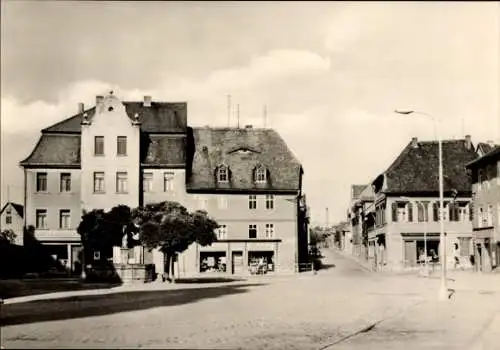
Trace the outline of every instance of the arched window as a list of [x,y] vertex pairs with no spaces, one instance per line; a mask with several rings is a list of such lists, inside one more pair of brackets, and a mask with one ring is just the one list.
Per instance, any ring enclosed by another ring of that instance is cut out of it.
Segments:
[[222,165],[218,167],[217,172],[217,181],[223,183],[228,182],[229,180],[229,171],[227,166],[223,165]]
[[267,169],[263,166],[258,166],[255,170],[255,182],[258,183],[266,183],[267,181]]

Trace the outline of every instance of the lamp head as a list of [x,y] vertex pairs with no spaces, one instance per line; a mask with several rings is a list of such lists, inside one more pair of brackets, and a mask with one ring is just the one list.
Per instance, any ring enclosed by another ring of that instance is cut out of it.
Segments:
[[414,111],[412,110],[397,110],[397,108],[394,112],[398,114],[407,115],[414,113]]

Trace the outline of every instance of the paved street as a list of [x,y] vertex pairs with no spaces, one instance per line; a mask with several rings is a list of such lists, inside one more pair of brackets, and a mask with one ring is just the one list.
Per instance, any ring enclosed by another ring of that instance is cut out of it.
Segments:
[[407,276],[379,275],[367,272],[353,261],[328,250],[324,250],[326,268],[315,275],[308,273],[298,276],[286,276],[274,278],[267,276],[251,278],[244,281],[182,285],[155,284],[138,287],[121,287],[99,292],[82,291],[77,295],[48,299],[7,301],[2,312],[2,345],[7,348],[115,347],[135,347],[277,349],[417,349],[493,349],[499,325],[500,289],[483,288],[479,291],[462,288],[465,284],[457,281],[455,293],[448,302],[436,301],[439,280]]

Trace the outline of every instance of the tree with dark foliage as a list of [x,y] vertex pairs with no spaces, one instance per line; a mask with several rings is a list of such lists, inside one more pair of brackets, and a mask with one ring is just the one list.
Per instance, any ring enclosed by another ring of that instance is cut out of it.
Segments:
[[95,209],[91,211],[83,213],[81,221],[76,231],[81,235],[82,244],[84,248],[85,261],[89,261],[93,260],[93,251],[100,251],[101,260],[104,261],[113,256],[113,246],[121,246],[123,237],[126,233],[130,237],[134,228],[131,218],[131,209],[127,206],[123,205],[119,205],[106,212],[101,209]]
[[191,244],[195,242],[203,246],[211,245],[217,239],[214,231],[219,227],[216,221],[210,218],[206,212],[202,211],[198,211],[191,213],[183,206],[176,202],[165,201],[165,202],[156,203],[137,208],[132,214],[135,224],[139,226],[140,241],[148,248],[158,248],[166,255],[165,264],[166,278],[171,279],[175,282],[174,269],[174,263],[178,254],[186,250]]

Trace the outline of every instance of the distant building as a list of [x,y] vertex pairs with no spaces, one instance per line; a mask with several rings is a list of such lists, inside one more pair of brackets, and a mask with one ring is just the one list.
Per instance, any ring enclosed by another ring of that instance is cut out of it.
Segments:
[[477,267],[478,270],[487,272],[500,267],[500,146],[497,147],[484,154],[479,158],[467,164],[467,168],[471,171],[472,179],[472,184],[474,212],[473,225],[474,253]]
[[367,185],[352,185],[351,190],[351,200],[348,217],[351,225],[352,247],[353,255],[364,259],[368,259],[368,243],[365,226],[367,222],[370,218],[368,214],[371,212],[369,208],[373,206],[374,196],[373,190],[371,185],[365,184]]
[[23,227],[24,209],[22,205],[11,202],[7,202],[1,210],[0,213],[0,231],[8,230],[12,230],[16,235],[15,239],[14,244],[19,245],[23,245],[24,241],[24,232]]
[[[252,261],[264,261],[269,270],[279,272],[295,271],[301,262],[307,262],[307,209],[302,187],[303,168],[278,133],[272,129],[240,128],[191,128],[187,126],[187,103],[154,102],[149,95],[139,102],[123,102],[111,93],[107,96],[97,96],[96,105],[86,110],[81,103],[76,114],[43,130],[40,139],[29,157],[21,162],[25,172],[26,224],[36,226],[35,237],[45,245],[50,245],[58,258],[67,259],[74,265],[81,247],[80,238],[76,231],[83,210],[100,209],[108,210],[120,203],[133,208],[144,204],[165,201],[177,201],[191,210],[205,210],[222,225],[217,232],[218,242],[207,248],[193,244],[178,260],[179,273],[187,275],[212,271],[225,271],[229,273],[247,273]],[[163,255],[155,250],[152,255],[159,272],[163,271]]]
[[[372,183],[375,194],[375,204],[365,214],[370,256],[375,256],[375,265],[380,269],[397,269],[417,267],[424,259],[438,261],[440,256],[440,215],[444,217],[444,229],[446,237],[447,264],[453,268],[455,243],[459,248],[461,266],[470,266],[470,257],[473,253],[472,246],[472,234],[471,181],[466,172],[465,165],[478,157],[469,135],[463,140],[443,140],[444,211],[440,213],[439,205],[438,158],[438,142],[434,141],[419,142],[416,137],[412,139],[386,171],[378,176]],[[427,251],[423,250],[426,245]]]

